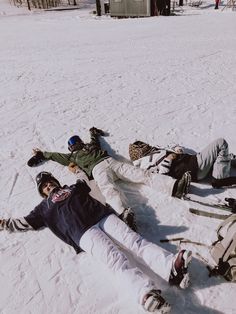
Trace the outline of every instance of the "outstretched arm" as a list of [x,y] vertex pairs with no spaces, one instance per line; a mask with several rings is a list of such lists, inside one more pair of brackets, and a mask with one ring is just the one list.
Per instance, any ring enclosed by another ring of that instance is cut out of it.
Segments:
[[6,230],[10,232],[24,231],[33,230],[33,227],[26,221],[24,217],[20,217],[22,218],[14,218],[4,219],[0,220],[0,230]]
[[52,160],[61,164],[65,166],[68,166],[70,162],[70,160],[71,154],[64,154],[56,152],[44,152],[39,149],[40,148],[36,148],[34,149],[33,150],[33,156],[28,160],[27,165],[31,167],[34,167],[45,161],[50,160]]
[[99,140],[100,135],[101,136],[105,136],[105,134],[102,130],[95,127],[93,127],[89,129],[90,134],[91,138],[90,145],[96,146],[96,147],[100,149],[101,148]]
[[0,219],[0,231],[3,230],[7,230],[11,232],[20,231],[36,230],[40,229],[45,226],[45,224],[43,218],[41,214],[42,202],[32,210],[28,215],[24,217],[16,218]]
[[43,152],[43,156],[44,156],[46,160],[51,160],[61,164],[61,165],[68,166],[69,166],[70,162],[71,153],[67,154],[55,152],[45,152],[47,151]]

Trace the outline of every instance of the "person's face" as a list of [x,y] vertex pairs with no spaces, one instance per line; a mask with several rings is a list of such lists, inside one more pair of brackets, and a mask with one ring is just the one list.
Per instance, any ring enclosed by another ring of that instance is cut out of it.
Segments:
[[73,145],[70,146],[70,151],[72,152],[82,149],[84,147],[84,143],[81,141],[82,142],[77,142]]
[[43,194],[47,196],[48,197],[49,195],[55,187],[58,187],[58,184],[57,183],[53,181],[48,181],[50,182],[45,182],[42,186],[42,190]]

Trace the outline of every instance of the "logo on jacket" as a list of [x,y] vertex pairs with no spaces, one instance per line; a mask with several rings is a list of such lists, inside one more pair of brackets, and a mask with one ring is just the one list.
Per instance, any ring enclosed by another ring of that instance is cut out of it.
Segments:
[[71,191],[68,189],[62,189],[58,190],[54,193],[53,194],[51,198],[52,202],[55,203],[60,202],[66,199],[71,195]]

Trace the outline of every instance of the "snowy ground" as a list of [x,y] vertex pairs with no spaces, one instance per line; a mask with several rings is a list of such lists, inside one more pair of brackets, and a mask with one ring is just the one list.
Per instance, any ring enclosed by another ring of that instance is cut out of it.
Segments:
[[[25,165],[33,147],[39,147],[47,150],[67,152],[66,142],[69,136],[77,133],[85,140],[89,139],[88,128],[96,126],[109,132],[110,136],[103,139],[103,144],[114,156],[128,158],[128,144],[138,139],[154,144],[178,143],[197,152],[215,138],[222,136],[228,140],[232,152],[236,152],[235,124],[236,78],[236,13],[230,9],[214,11],[214,3],[205,3],[199,8],[184,7],[178,16],[131,19],[112,19],[108,17],[97,18],[90,14],[93,8],[62,12],[29,12],[25,9],[11,7],[6,0],[0,0],[0,60],[1,64],[0,87],[1,92],[0,105],[1,128],[0,133],[0,182],[1,204],[0,215],[4,217],[26,215],[40,200],[34,185],[35,175],[42,170],[52,171],[62,183],[73,183],[76,179],[64,168],[51,162],[32,170]],[[20,234],[0,233],[0,313],[5,314],[27,313],[40,314],[58,313],[135,314],[144,312],[141,308],[129,301],[129,297],[121,291],[107,271],[84,253],[78,255],[48,231]],[[144,236],[158,244],[160,239],[183,236],[209,245],[219,220],[196,217],[187,212],[191,204],[155,193],[146,187],[122,184],[121,188],[126,191],[127,203],[134,208],[137,214],[139,229]],[[191,266],[192,286],[187,292],[170,287],[154,275],[150,274],[161,287],[175,314],[203,314],[236,313],[235,285],[220,278],[209,278],[205,265],[198,259],[196,252],[209,259],[207,247],[191,246],[195,257]],[[210,184],[193,184],[192,193],[203,199],[207,197],[215,202],[226,196],[236,196],[235,189],[212,191]],[[178,242],[162,245],[173,252],[177,251]],[[190,245],[182,244],[183,248]]]

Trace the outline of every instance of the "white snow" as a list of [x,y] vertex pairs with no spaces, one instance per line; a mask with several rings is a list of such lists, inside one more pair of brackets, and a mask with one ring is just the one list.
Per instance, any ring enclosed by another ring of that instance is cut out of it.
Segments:
[[[17,8],[10,5],[7,0],[0,0],[0,60],[1,64],[0,87],[1,92],[0,105],[0,169],[1,217],[19,217],[27,214],[41,201],[34,184],[35,175],[42,170],[50,171],[64,184],[72,184],[76,179],[67,169],[53,162],[49,162],[37,168],[28,168],[26,163],[34,146],[51,151],[67,152],[67,138],[77,133],[85,140],[89,140],[89,127],[96,126],[109,132],[110,136],[102,140],[103,146],[116,157],[128,158],[128,144],[138,139],[154,144],[165,145],[171,143],[178,143],[194,151],[200,150],[217,137],[225,137],[228,141],[232,152],[236,153],[235,122],[236,102],[236,38],[235,34],[236,12],[230,9],[214,10],[214,2],[204,2],[200,8],[183,7],[183,11],[176,16],[133,19],[113,19],[106,16],[99,18],[89,13],[94,9],[94,5],[74,11],[49,12],[29,11],[25,8]],[[28,313],[39,314],[60,313],[133,314],[144,313],[143,309],[129,300],[129,295],[124,293],[107,270],[83,253],[76,255],[72,249],[58,239],[48,229],[40,232],[14,233],[0,232],[0,314]],[[140,233],[152,241],[174,252],[178,251],[178,243],[159,243],[162,238],[184,237],[209,245],[220,220],[192,216],[187,210],[192,204],[161,195],[145,187],[126,184],[119,184],[126,191],[127,203],[136,210]],[[182,248],[189,247],[193,250],[194,258],[190,269],[192,280],[191,288],[185,291],[170,287],[154,274],[150,274],[163,291],[164,296],[172,305],[172,313],[203,314],[236,313],[235,284],[227,282],[223,278],[209,277],[204,263],[198,259],[197,253],[210,260],[207,247],[181,243]],[[204,200],[219,201],[227,196],[236,197],[235,188],[214,190],[206,183],[192,185],[192,193]]]

